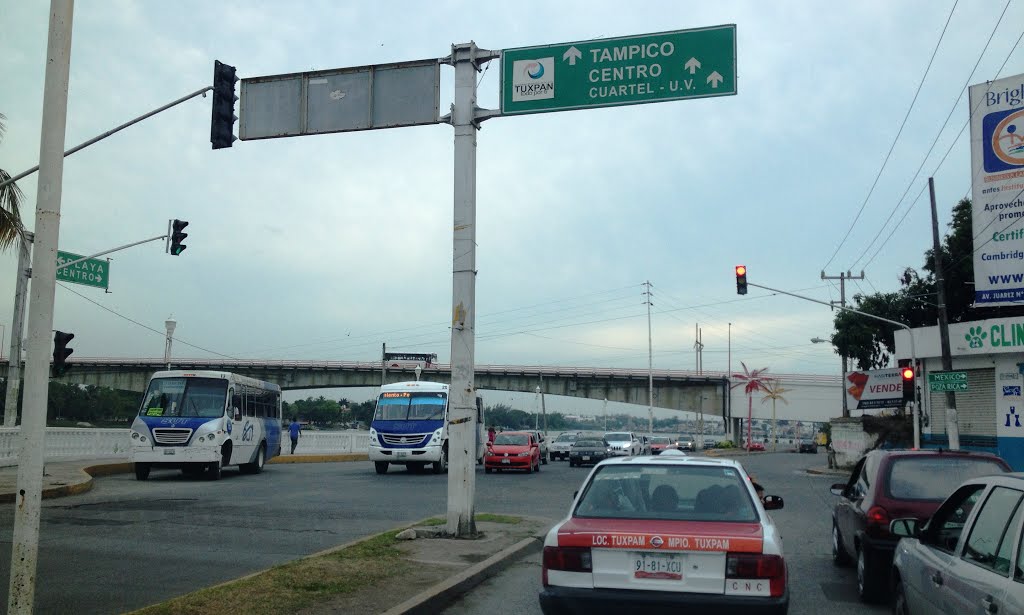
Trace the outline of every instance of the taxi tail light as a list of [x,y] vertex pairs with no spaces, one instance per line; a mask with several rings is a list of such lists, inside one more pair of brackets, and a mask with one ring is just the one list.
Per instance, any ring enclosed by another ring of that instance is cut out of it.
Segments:
[[728,553],[726,560],[726,579],[770,579],[770,596],[775,597],[780,597],[785,593],[786,583],[786,566],[782,557],[778,555],[772,555],[741,553]]
[[574,572],[592,572],[591,549],[586,547],[567,547],[545,546],[543,550],[542,571],[542,578],[544,586],[548,586],[548,569]]

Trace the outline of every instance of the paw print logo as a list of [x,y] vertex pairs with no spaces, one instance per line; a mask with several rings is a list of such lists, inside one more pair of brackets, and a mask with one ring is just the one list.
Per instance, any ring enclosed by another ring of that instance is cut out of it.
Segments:
[[965,335],[965,339],[968,341],[971,348],[981,348],[983,345],[983,340],[987,337],[987,333],[983,331],[981,326],[980,326],[970,328],[968,334]]

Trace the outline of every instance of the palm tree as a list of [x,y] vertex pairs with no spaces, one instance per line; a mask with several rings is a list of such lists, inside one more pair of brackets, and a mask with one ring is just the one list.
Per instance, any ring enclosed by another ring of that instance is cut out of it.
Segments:
[[765,393],[761,403],[765,403],[770,399],[772,402],[772,450],[774,453],[777,449],[776,409],[776,400],[789,404],[782,394],[790,390],[783,387],[778,379],[770,379],[766,381],[764,388]]
[[747,449],[749,450],[752,439],[752,397],[753,393],[767,390],[765,385],[768,380],[766,374],[768,367],[755,370],[748,370],[745,363],[741,362],[743,373],[736,373],[731,376],[739,381],[731,387],[735,388],[742,385],[744,386],[744,392],[748,397],[748,418],[747,425],[748,429],[747,440]]
[[[19,187],[13,182],[0,188],[0,252],[9,249],[14,242],[22,236],[24,230],[20,216],[20,209],[24,197]],[[6,117],[0,112],[0,140],[1,142],[5,131],[5,123]],[[11,176],[4,170],[0,168],[0,183],[7,181]]]

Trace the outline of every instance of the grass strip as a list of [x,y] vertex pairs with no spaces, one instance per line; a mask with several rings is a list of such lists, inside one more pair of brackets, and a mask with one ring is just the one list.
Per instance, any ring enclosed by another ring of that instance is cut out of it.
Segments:
[[201,590],[133,612],[137,615],[271,615],[291,613],[337,596],[366,588],[403,573],[409,568],[409,564],[401,559],[403,552],[396,547],[395,530],[374,537],[339,551],[291,562],[244,579]]
[[[517,524],[521,522],[522,518],[514,516],[488,513],[480,513],[475,515],[475,522],[490,522],[508,524]],[[445,525],[447,521],[443,518],[439,517],[432,517],[416,525],[420,527],[428,527]]]

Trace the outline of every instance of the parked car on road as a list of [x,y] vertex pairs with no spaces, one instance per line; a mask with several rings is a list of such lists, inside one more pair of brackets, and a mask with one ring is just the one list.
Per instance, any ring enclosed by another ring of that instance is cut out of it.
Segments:
[[901,615],[936,613],[951,615],[980,612],[995,613],[1024,613],[1024,552],[1021,547],[1021,535],[1024,524],[1024,474],[1003,474],[969,480],[952,493],[924,525],[914,517],[892,520],[889,531],[902,538],[898,544],[893,562],[891,581],[894,594],[894,613]]
[[571,446],[580,436],[580,432],[565,432],[556,437],[549,445],[549,457],[552,461],[558,459],[568,459]]
[[599,463],[576,494],[568,517],[548,531],[543,545],[541,608],[544,614],[585,613],[786,613],[789,601],[786,564],[779,530],[765,510],[783,508],[783,499],[772,495],[759,500],[742,466],[734,460],[678,455],[663,455],[636,459],[616,457]]
[[528,474],[534,471],[540,472],[541,461],[539,445],[534,439],[533,433],[524,431],[525,432],[504,432],[497,434],[494,441],[488,444],[484,459],[484,468],[486,473],[490,473],[494,470],[501,471],[507,469],[525,470]]
[[569,465],[573,467],[587,465],[595,465],[601,461],[615,455],[610,443],[603,439],[597,438],[588,438],[584,437],[577,440],[573,445],[569,453]]
[[832,554],[834,563],[841,566],[856,561],[858,594],[864,602],[875,601],[885,595],[895,548],[899,538],[890,532],[890,521],[897,518],[915,518],[922,522],[933,514],[939,506],[963,481],[980,476],[1006,472],[1011,470],[1004,460],[992,454],[928,449],[924,450],[872,450],[857,462],[847,482],[832,485],[832,493],[840,497],[834,506],[832,529]]
[[642,446],[640,440],[637,435],[631,432],[609,432],[604,434],[604,438],[612,447],[614,454],[628,456],[640,455],[642,451]]
[[755,441],[748,444],[747,451],[755,451],[762,452],[766,450],[764,444],[758,441]]
[[799,453],[808,453],[817,454],[818,450],[818,446],[817,441],[811,438],[802,438],[798,440],[797,451]]
[[680,450],[687,451],[695,451],[695,443],[694,439],[690,436],[680,435],[676,442],[677,446]]
[[544,433],[540,431],[532,430],[530,432],[534,437],[534,441],[538,443],[540,452],[541,461],[543,464],[547,464],[549,459],[549,446],[548,439]]
[[678,448],[668,436],[652,436],[650,439],[650,454],[657,455],[668,449],[674,449]]

